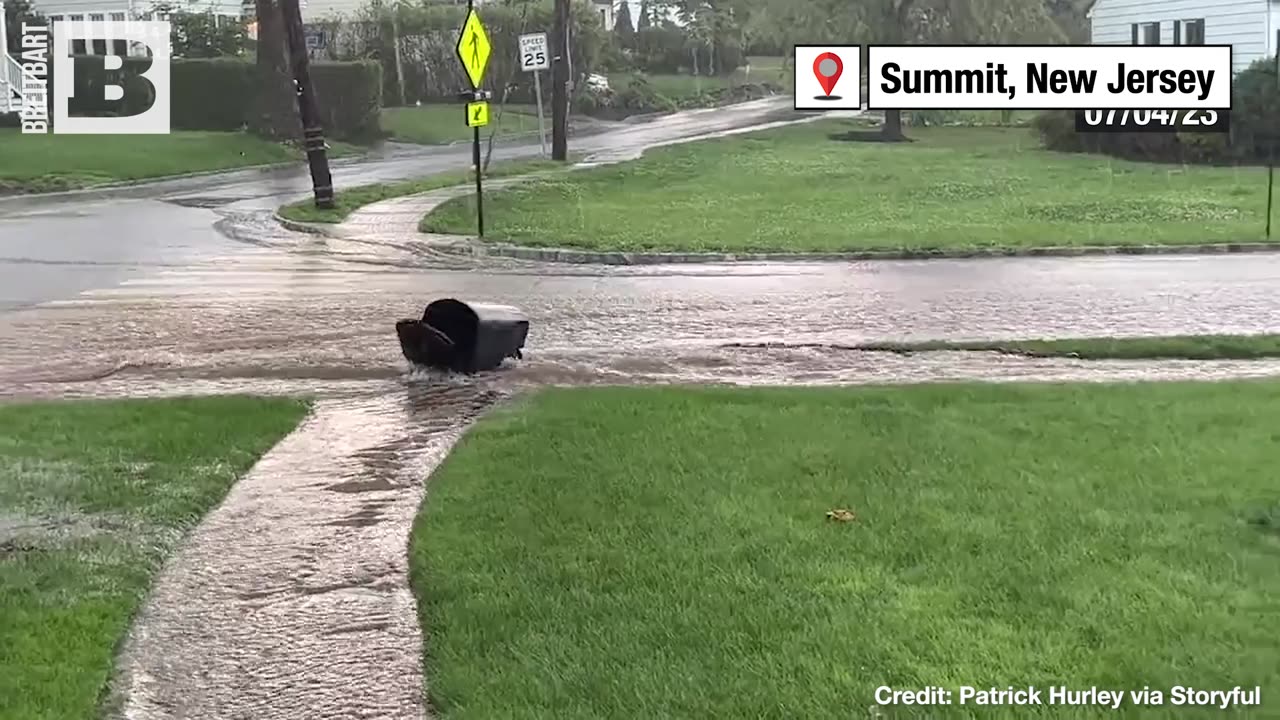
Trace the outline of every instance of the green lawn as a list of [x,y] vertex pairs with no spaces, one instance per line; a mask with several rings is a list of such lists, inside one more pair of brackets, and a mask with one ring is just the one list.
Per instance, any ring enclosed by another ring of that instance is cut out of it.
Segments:
[[[464,105],[460,104],[429,104],[418,107],[396,107],[383,109],[381,115],[381,127],[390,134],[390,139],[400,142],[423,144],[441,144],[470,140],[473,136],[473,130],[465,125]],[[530,134],[537,139],[538,123],[536,106],[507,105],[499,121],[498,106],[495,102],[492,106],[491,125],[481,128],[482,138],[487,138],[496,127],[499,135]],[[546,118],[547,131],[551,132],[549,112]]]
[[[284,218],[300,222],[339,223],[360,207],[383,200],[474,182],[474,171],[469,170],[448,172],[408,181],[359,186],[335,191],[335,206],[332,210],[315,208],[314,197],[280,207],[278,212]],[[548,160],[533,159],[493,163],[484,177],[492,178],[563,169],[566,164]]]
[[750,57],[748,65],[744,65],[727,76],[695,76],[690,73],[674,74],[654,74],[635,72],[616,72],[608,75],[611,88],[621,91],[633,78],[643,77],[655,91],[677,101],[704,93],[748,83],[756,84],[765,83],[790,88],[793,83],[794,76],[789,66],[784,68],[782,57]]
[[1068,357],[1092,360],[1131,359],[1244,360],[1280,357],[1280,335],[1261,334],[1257,335],[1218,335],[1111,338],[1083,338],[964,342],[936,341],[893,343],[872,343],[855,346],[851,349],[905,353],[935,351],[977,351],[1041,357]]
[[[1143,164],[1090,155],[1061,154],[1043,150],[1031,130],[1016,128],[922,128],[909,131],[916,143],[840,142],[829,138],[857,127],[856,122],[829,121],[656,149],[637,161],[567,174],[495,193],[486,199],[487,239],[530,245],[637,251],[826,251],[954,249],[1064,245],[1174,244],[1262,240],[1266,202],[1265,170]],[[439,232],[470,233],[472,214],[466,198],[447,203],[427,218],[426,227]]]
[[[1280,426],[1280,382],[1235,382],[1214,384],[949,385],[848,389],[567,389],[548,391],[479,422],[434,475],[411,541],[411,573],[425,633],[429,697],[440,718],[867,718],[876,687],[1067,685],[1072,688],[1262,687],[1263,701],[1280,686],[1280,635],[1259,631],[1280,622],[1280,493],[1275,482],[1275,428]],[[1029,708],[970,708],[975,717],[1026,717]],[[1053,717],[1111,717],[1110,710],[1058,707]],[[829,510],[852,509],[856,522],[830,522]],[[889,716],[915,716],[914,708],[894,708]]]
[[[257,138],[247,133],[178,131],[167,135],[108,136],[36,134],[23,134],[13,129],[0,129],[0,192],[45,192],[72,189],[114,182],[137,180],[195,172],[221,170],[254,165],[299,162],[304,158],[301,150]],[[333,157],[355,152],[354,146],[331,142],[335,146],[329,153]]]
[[99,715],[98,701],[111,675],[115,653],[161,562],[195,523],[224,496],[237,477],[297,423],[306,411],[305,403],[287,399],[224,398],[0,405],[0,720],[88,720]]

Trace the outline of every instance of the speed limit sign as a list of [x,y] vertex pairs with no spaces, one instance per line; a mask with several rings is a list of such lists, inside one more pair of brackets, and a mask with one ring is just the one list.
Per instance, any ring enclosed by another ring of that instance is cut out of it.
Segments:
[[520,66],[523,71],[533,71],[546,70],[550,68],[547,33],[543,32],[524,34],[519,36],[519,44]]

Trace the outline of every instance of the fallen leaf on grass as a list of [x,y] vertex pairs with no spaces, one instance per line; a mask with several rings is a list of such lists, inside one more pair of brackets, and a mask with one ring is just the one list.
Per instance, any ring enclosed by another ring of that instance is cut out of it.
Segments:
[[850,522],[856,520],[856,516],[851,510],[845,509],[836,509],[826,513],[827,519],[842,522]]

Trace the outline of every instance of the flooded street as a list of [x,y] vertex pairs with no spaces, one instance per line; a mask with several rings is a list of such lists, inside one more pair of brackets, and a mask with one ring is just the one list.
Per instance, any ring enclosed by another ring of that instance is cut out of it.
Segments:
[[[421,639],[406,578],[405,542],[429,473],[472,419],[513,393],[550,384],[655,383],[823,384],[939,380],[1197,379],[1280,374],[1280,362],[1087,362],[966,353],[900,355],[842,350],[837,346],[874,341],[1280,332],[1280,255],[1248,255],[609,267],[553,265],[437,254],[424,247],[285,232],[270,220],[270,210],[299,192],[297,177],[282,176],[262,187],[212,179],[170,189],[104,191],[84,197],[79,213],[65,214],[52,198],[0,204],[0,229],[11,310],[0,315],[0,396],[6,399],[228,393],[300,394],[317,398],[316,411],[301,428],[269,453],[197,530],[164,570],[123,651],[115,691],[128,718],[417,718],[428,712],[421,693]],[[515,305],[531,318],[525,360],[497,373],[463,379],[410,371],[395,340],[395,320],[420,316],[426,302],[444,297]],[[412,171],[421,157],[352,171],[366,182]],[[86,241],[124,216],[133,218],[111,241]]]
[[[164,268],[113,287],[0,316],[0,390],[8,396],[78,396],[219,391],[340,393],[410,382],[392,327],[399,318],[417,317],[430,299],[449,297],[514,305],[528,312],[532,327],[526,360],[501,375],[503,384],[627,382],[852,382],[985,377],[1051,378],[1185,374],[1178,363],[1083,363],[965,354],[899,356],[814,348],[872,341],[1270,332],[1280,331],[1280,315],[1274,308],[1280,261],[1272,255],[1202,257],[919,261],[830,264],[756,264],[625,267],[556,266],[421,255],[410,249],[334,240],[262,228],[238,251],[180,268]],[[1230,366],[1192,364],[1201,372],[1221,372]],[[739,344],[784,345],[743,349]]]

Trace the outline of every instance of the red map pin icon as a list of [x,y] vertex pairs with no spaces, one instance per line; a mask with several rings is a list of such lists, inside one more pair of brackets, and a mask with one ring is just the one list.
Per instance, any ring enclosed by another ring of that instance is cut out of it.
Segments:
[[822,87],[826,95],[830,96],[843,70],[843,64],[838,55],[830,52],[823,52],[816,57],[813,66],[813,71],[816,78]]

